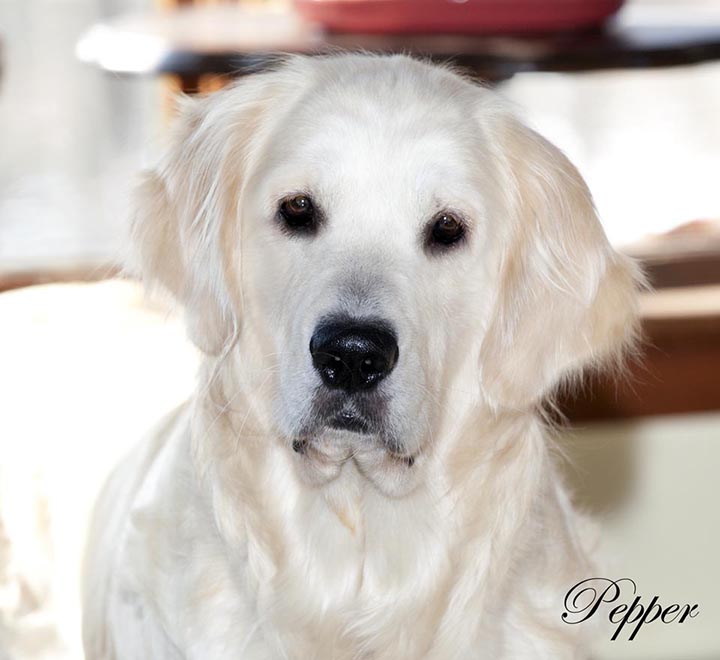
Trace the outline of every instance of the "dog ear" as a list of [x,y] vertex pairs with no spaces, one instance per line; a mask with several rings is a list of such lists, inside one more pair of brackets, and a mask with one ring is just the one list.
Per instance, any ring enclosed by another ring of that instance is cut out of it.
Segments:
[[503,179],[509,183],[506,200],[510,207],[509,222],[500,269],[500,284],[492,317],[481,348],[481,373],[483,389],[492,406],[522,409],[533,405],[552,392],[557,385],[586,367],[600,366],[621,357],[624,349],[633,345],[637,328],[637,292],[643,281],[641,273],[632,261],[612,249],[600,224],[588,188],[577,170],[557,148],[513,118],[504,117],[499,128],[501,165],[506,171]]
[[[230,251],[235,262],[239,257],[238,208],[244,170],[251,142],[269,98],[274,74],[263,74],[248,78],[229,88],[200,99],[186,98],[181,100],[169,147],[158,167],[143,174],[135,195],[131,231],[136,260],[146,283],[163,285],[185,308],[189,336],[205,353],[218,354],[237,333],[239,311],[232,302],[241,296],[231,296]],[[228,236],[235,231],[238,236]]]

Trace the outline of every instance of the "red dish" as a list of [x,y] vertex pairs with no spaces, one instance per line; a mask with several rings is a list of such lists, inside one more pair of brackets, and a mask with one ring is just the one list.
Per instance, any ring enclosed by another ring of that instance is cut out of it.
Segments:
[[620,8],[624,0],[295,0],[295,5],[302,16],[331,30],[340,32],[395,33],[402,32],[491,34],[496,33],[531,33],[582,29],[599,25]]

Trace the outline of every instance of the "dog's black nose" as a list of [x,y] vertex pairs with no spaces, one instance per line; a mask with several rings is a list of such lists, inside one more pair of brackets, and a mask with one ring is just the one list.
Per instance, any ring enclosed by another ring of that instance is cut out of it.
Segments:
[[373,388],[392,371],[398,359],[399,351],[395,335],[388,327],[377,323],[366,323],[355,321],[338,321],[321,324],[314,332],[309,346],[314,366],[327,386],[351,392]]

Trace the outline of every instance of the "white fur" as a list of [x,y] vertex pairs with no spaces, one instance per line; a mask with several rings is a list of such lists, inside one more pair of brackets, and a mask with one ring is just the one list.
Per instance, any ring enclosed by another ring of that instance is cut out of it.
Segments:
[[[98,505],[86,563],[84,633],[87,659],[244,658],[258,659],[552,659],[585,657],[578,628],[560,621],[564,593],[580,578],[592,576],[572,510],[555,471],[538,406],[566,378],[614,357],[633,338],[638,273],[607,244],[584,182],[562,153],[516,120],[497,96],[448,70],[401,57],[343,56],[292,59],[273,72],[251,77],[210,97],[185,102],[172,146],[160,168],[144,175],[133,230],[144,275],[170,290],[185,306],[191,337],[207,353],[196,396],[161,425],[115,473]],[[388,428],[415,462],[410,467],[372,437],[324,429],[304,455],[293,452],[290,445],[310,413],[312,393],[319,385],[307,348],[312,329],[323,315],[339,311],[387,318],[397,330],[401,359],[383,386]],[[279,199],[296,192],[310,193],[326,214],[326,223],[313,238],[289,237],[274,218]],[[422,244],[423,226],[443,208],[461,214],[469,223],[468,241],[445,254],[428,254]]]

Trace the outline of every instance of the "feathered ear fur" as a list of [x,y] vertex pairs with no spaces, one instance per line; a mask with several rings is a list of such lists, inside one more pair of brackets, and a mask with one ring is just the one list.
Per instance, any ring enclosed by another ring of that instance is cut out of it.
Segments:
[[250,153],[257,145],[264,108],[281,93],[281,72],[252,76],[231,87],[204,98],[183,100],[169,148],[158,168],[144,173],[136,192],[132,226],[132,237],[141,272],[148,283],[159,283],[185,306],[189,336],[205,352],[217,355],[238,330],[240,310],[232,303],[241,297],[232,295],[233,278],[229,277],[231,268],[239,271],[239,198]]
[[637,330],[637,292],[643,281],[641,273],[632,261],[614,251],[607,239],[597,217],[589,190],[577,170],[557,148],[513,118],[499,119],[500,152],[498,157],[506,171],[503,180],[509,184],[510,224],[501,265],[499,294],[481,350],[482,386],[492,406],[520,409],[532,406],[552,391],[557,384],[587,366],[598,366],[620,355],[625,347],[632,345]]

